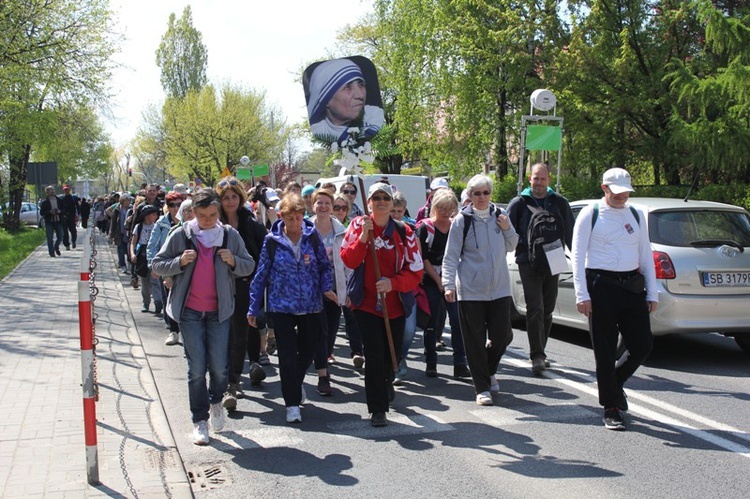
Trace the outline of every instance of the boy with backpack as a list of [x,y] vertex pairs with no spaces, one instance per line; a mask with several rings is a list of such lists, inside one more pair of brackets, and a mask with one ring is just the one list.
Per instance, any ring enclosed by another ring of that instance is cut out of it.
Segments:
[[547,255],[554,249],[572,248],[572,241],[574,218],[568,201],[549,187],[549,169],[544,163],[537,163],[532,167],[529,179],[530,185],[509,203],[508,208],[509,217],[520,237],[516,249],[516,260],[523,287],[526,304],[526,324],[530,347],[530,355],[533,375],[540,375],[549,365],[545,351],[552,324],[552,315],[558,295],[558,274],[553,267],[551,271]]

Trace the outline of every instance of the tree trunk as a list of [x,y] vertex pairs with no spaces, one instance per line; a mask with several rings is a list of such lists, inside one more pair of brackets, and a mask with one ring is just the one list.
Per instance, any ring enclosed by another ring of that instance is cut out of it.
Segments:
[[25,144],[17,147],[11,147],[9,155],[9,200],[11,209],[8,219],[3,223],[8,230],[18,230],[20,227],[20,212],[23,195],[27,181],[27,166],[30,155],[31,145]]

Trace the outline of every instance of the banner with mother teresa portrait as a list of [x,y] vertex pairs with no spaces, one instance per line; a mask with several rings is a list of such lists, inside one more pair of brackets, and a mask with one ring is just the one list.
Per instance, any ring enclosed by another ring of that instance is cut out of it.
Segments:
[[354,146],[368,141],[378,133],[384,122],[384,114],[375,65],[368,59],[362,56],[352,56],[345,58],[329,60],[314,63],[307,67],[303,74],[303,84],[307,106],[309,122],[314,137],[319,140],[328,144],[337,144],[342,148]]

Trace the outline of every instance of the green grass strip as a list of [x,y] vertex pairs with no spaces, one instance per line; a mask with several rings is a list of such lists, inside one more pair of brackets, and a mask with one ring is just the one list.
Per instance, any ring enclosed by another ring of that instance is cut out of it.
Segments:
[[0,229],[0,279],[4,278],[8,274],[22,261],[41,244],[46,242],[46,233],[45,229],[27,228],[20,229],[22,230],[10,232],[4,229]]

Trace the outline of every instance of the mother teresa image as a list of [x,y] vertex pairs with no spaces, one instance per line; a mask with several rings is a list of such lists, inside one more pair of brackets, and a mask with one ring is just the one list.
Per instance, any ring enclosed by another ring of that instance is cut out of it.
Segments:
[[368,140],[377,134],[384,122],[384,114],[375,67],[369,59],[361,56],[353,56],[348,58],[329,60],[312,64],[304,72],[303,81],[310,125],[314,137],[329,144],[336,143],[344,146],[351,136],[350,129],[357,128],[356,135],[357,143]]

